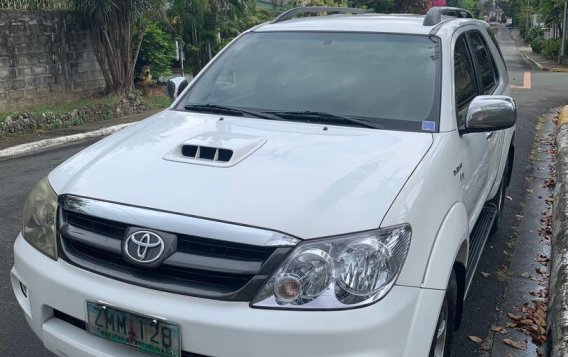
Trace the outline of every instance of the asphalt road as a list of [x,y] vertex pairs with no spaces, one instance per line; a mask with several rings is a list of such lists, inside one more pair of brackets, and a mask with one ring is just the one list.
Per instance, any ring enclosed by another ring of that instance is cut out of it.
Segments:
[[[34,184],[56,166],[91,143],[80,143],[21,158],[0,161],[0,258],[0,323],[0,356],[6,357],[17,356],[50,356],[29,328],[12,293],[9,274],[13,261],[12,244],[19,231],[24,200]],[[534,167],[528,160],[536,123],[536,118],[550,108],[563,104],[566,100],[564,88],[568,88],[568,74],[537,72],[523,61],[519,55],[508,29],[503,28],[498,31],[498,38],[504,53],[510,73],[512,83],[522,87],[526,72],[531,72],[531,89],[514,89],[513,94],[519,107],[519,122],[517,126],[516,149],[516,159],[513,169],[513,180],[507,194],[512,198],[508,202],[501,231],[491,239],[492,249],[486,249],[477,271],[497,271],[508,260],[504,253],[510,246],[512,240],[521,239],[514,233],[514,229],[519,223],[515,216],[522,212],[526,198],[527,182],[522,178],[534,172]],[[462,327],[455,338],[452,351],[455,356],[473,356],[479,353],[478,346],[468,341],[467,336],[472,335],[484,337],[488,335],[491,324],[498,319],[498,308],[503,305],[507,282],[495,278],[485,279],[477,274],[472,284],[465,311]]]

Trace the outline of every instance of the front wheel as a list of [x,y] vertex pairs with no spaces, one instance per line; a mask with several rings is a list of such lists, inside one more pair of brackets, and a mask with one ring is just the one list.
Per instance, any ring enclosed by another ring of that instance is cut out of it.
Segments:
[[429,357],[450,357],[450,352],[451,344],[453,336],[455,324],[455,317],[457,302],[457,283],[455,271],[452,271],[442,306],[439,315],[436,328],[434,333],[433,340],[430,351]]

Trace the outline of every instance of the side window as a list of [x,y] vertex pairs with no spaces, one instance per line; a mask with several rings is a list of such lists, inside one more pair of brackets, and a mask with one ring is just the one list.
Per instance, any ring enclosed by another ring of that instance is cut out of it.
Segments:
[[483,94],[490,94],[496,86],[497,78],[493,59],[489,50],[481,34],[475,30],[468,33],[470,37],[472,50],[476,59],[478,68],[478,73],[480,80]]
[[487,31],[493,42],[493,43],[498,50],[502,61],[505,65],[505,60],[501,49],[499,45],[496,37],[493,31],[488,28]]
[[454,69],[455,91],[455,99],[458,112],[458,127],[464,127],[465,116],[468,106],[471,101],[477,94],[477,88],[473,65],[471,57],[469,53],[468,47],[464,34],[457,39],[454,51]]

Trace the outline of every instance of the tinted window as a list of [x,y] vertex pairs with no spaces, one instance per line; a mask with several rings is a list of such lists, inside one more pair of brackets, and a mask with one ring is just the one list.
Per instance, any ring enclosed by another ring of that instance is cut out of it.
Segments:
[[455,94],[456,100],[456,105],[460,111],[466,107],[477,94],[477,89],[472,60],[470,56],[465,36],[462,35],[457,41],[455,46],[454,59]]
[[491,92],[495,86],[496,82],[496,76],[495,74],[493,60],[484,40],[479,32],[469,32],[470,36],[472,49],[477,61],[479,75],[481,82],[483,93],[487,94]]
[[[506,65],[504,57],[501,49],[499,45],[496,37],[494,32],[492,30],[488,29],[487,32],[490,36],[493,42],[493,43],[498,50],[501,58],[504,64]],[[497,74],[497,78],[499,77]],[[496,73],[498,74],[497,70]]]
[[181,102],[179,108],[187,104],[213,104],[267,111],[312,111],[366,118],[391,129],[412,130],[422,131],[422,121],[438,121],[439,94],[440,44],[425,36],[361,33],[311,32],[253,32],[245,35],[225,51],[221,57],[207,70]]

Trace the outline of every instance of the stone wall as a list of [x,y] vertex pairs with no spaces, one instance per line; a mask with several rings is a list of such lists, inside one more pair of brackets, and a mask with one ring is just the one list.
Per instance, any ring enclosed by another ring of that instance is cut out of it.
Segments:
[[30,108],[84,97],[104,89],[104,80],[93,52],[88,27],[83,16],[79,13],[52,11],[46,12],[28,11],[0,10],[0,111],[7,111]]
[[546,355],[553,357],[568,357],[568,123],[568,105],[561,112],[559,120],[560,128],[556,140],[557,145],[556,166],[556,182],[553,208],[552,261],[549,291],[548,324],[550,352]]

